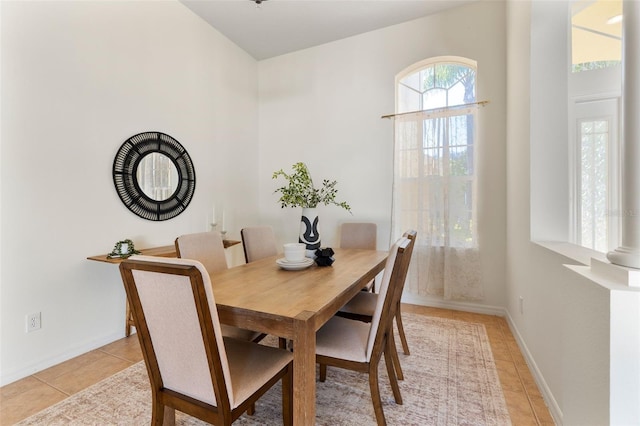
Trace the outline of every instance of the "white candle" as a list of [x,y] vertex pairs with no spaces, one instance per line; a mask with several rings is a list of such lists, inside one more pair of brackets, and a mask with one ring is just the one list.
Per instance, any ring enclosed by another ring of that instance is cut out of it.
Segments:
[[222,226],[221,230],[224,232],[226,232],[226,212],[223,208],[222,217]]
[[212,208],[212,215],[211,224],[214,225],[216,224],[215,203]]

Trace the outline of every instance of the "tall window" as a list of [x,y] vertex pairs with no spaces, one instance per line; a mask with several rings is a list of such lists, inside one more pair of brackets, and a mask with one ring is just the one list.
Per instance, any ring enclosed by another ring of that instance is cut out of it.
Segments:
[[581,138],[580,151],[580,201],[579,205],[580,212],[578,216],[580,232],[579,237],[582,245],[603,252],[608,251],[606,235],[607,186],[608,174],[607,159],[609,128],[609,121],[600,119],[579,121]]
[[477,117],[476,112],[476,62],[461,58],[445,57],[424,61],[407,70],[397,78],[397,114],[395,118],[395,163],[393,228],[395,234],[411,228],[419,231],[412,269],[406,291],[421,295],[435,294],[454,299],[479,299],[483,296],[480,286],[478,244],[476,222],[476,172],[475,162]]
[[619,162],[618,145],[619,109],[622,44],[622,2],[618,0],[575,1],[571,7],[571,46],[572,72],[568,75],[570,123],[572,172],[571,242],[603,253],[617,248],[619,240]]
[[618,188],[619,184],[618,171],[619,156],[617,152],[618,142],[618,98],[578,102],[574,106],[576,116],[575,142],[574,155],[576,159],[575,173],[574,227],[574,243],[601,252],[607,252],[617,247],[619,239]]

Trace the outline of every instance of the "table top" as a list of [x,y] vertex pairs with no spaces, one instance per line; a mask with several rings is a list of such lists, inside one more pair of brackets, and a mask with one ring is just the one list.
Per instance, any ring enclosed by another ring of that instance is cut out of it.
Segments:
[[[171,257],[177,257],[175,245],[168,245],[164,246],[154,247],[138,250],[142,253],[141,254],[150,256]],[[123,258],[107,258],[108,254],[102,254],[100,255],[90,256],[86,259],[97,261],[116,264],[122,262]],[[231,240],[223,240],[224,248],[227,248],[241,243],[241,241]]]
[[[383,269],[388,253],[384,251],[345,249],[335,249],[333,266],[320,267],[315,264],[306,269],[294,271],[281,269],[275,262],[280,256],[275,256],[215,273],[211,278],[214,295],[222,320],[229,319],[225,313],[236,319],[244,312],[251,317],[272,318],[276,321],[284,321],[295,318],[306,312],[308,316],[313,316],[316,324],[316,331],[325,322],[345,303],[359,291]],[[272,325],[251,324],[255,331],[272,331]],[[249,325],[245,323],[233,321],[232,325]]]

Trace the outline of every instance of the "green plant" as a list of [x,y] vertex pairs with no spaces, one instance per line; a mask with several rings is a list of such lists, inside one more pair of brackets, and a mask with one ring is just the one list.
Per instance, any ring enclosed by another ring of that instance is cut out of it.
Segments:
[[141,252],[135,249],[134,244],[131,239],[124,239],[126,240],[116,242],[113,251],[107,255],[107,259],[116,258],[127,258],[135,254],[140,254]]
[[273,173],[272,179],[283,177],[288,183],[274,191],[280,192],[281,196],[279,200],[282,208],[289,207],[315,208],[320,203],[327,205],[332,204],[343,208],[351,212],[350,206],[345,202],[338,202],[335,200],[337,193],[336,185],[337,181],[330,181],[324,178],[321,188],[315,188],[307,166],[303,162],[299,162],[292,165],[293,173],[288,174],[281,169]]

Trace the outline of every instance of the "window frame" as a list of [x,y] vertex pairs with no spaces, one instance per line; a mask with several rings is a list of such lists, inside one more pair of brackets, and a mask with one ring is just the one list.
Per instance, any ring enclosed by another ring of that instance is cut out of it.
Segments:
[[[570,243],[603,254],[616,248],[620,242],[620,188],[621,176],[620,147],[621,125],[621,99],[619,93],[612,92],[593,95],[575,96],[570,100],[569,123],[569,144],[570,222]],[[607,219],[607,250],[603,252],[591,247],[585,246],[581,240],[581,185],[580,181],[582,171],[580,150],[581,146],[579,125],[582,121],[599,120],[608,120],[610,126],[607,157],[607,199],[606,203]],[[603,102],[613,102],[614,110],[603,114],[590,112],[583,113],[579,112],[580,107]],[[583,71],[586,73],[594,71]]]

